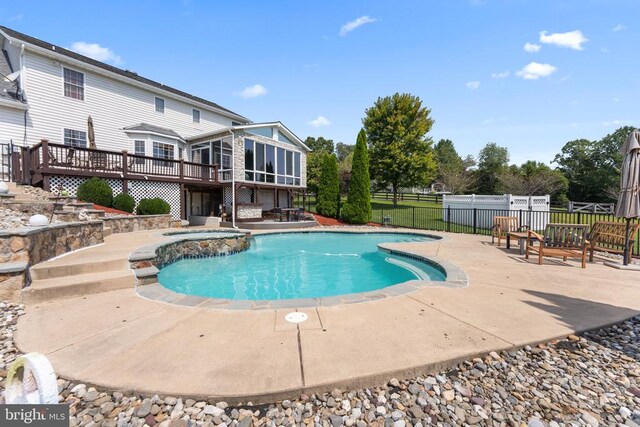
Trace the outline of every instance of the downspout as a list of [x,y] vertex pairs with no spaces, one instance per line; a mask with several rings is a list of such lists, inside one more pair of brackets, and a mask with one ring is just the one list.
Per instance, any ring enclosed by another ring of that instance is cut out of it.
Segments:
[[[20,71],[19,84],[18,88],[20,92],[20,101],[24,102],[25,95],[26,81],[26,74],[24,68],[24,60],[25,44],[22,42],[20,50],[20,65],[19,63]],[[23,146],[27,147],[27,117],[28,109],[24,111],[24,117],[23,115],[24,123]]]
[[[236,221],[236,201],[235,178],[235,135],[233,131],[229,128],[232,138],[232,177],[231,182],[232,180],[232,205],[231,209],[232,221],[232,227],[237,230]],[[221,148],[221,157],[222,155],[222,146]]]

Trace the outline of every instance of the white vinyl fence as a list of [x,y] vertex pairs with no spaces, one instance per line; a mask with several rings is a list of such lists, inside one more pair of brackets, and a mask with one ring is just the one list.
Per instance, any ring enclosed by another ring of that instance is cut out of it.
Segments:
[[[443,220],[462,225],[475,226],[479,228],[492,228],[494,216],[513,216],[519,218],[521,225],[527,226],[533,230],[543,230],[549,221],[550,195],[540,196],[517,196],[506,194],[504,195],[443,195]],[[534,215],[532,212],[541,212]]]

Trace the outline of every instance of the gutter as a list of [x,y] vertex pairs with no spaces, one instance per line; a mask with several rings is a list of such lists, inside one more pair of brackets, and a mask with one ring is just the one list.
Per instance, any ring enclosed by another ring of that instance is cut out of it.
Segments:
[[234,113],[227,112],[197,101],[151,85],[112,72],[80,60],[58,53],[55,49],[51,50],[34,45],[29,43],[23,42],[19,39],[10,36],[4,32],[0,31],[10,42],[22,43],[22,55],[24,52],[25,45],[28,44],[28,49],[36,53],[55,60],[61,63],[69,63],[79,67],[93,71],[97,74],[157,93],[159,92],[163,95],[200,108],[204,110],[212,111],[223,116],[247,122],[247,118]]

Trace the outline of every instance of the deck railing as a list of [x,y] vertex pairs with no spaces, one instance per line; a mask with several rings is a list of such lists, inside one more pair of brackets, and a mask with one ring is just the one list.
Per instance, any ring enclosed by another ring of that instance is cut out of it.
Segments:
[[30,170],[33,175],[49,175],[56,174],[105,177],[128,179],[148,179],[152,177],[167,179],[174,179],[185,182],[199,181],[210,183],[230,181],[231,177],[231,170],[219,170],[218,165],[211,165],[188,162],[183,160],[167,159],[130,154],[126,151],[119,152],[70,146],[43,141],[23,152],[23,169]]

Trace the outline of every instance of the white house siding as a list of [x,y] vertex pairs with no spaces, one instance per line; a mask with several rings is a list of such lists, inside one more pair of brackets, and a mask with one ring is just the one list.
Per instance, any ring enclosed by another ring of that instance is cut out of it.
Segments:
[[17,145],[23,145],[24,119],[24,111],[0,105],[0,143],[6,144],[11,141]]
[[[160,91],[148,90],[97,73],[76,65],[66,64],[64,58],[54,59],[30,51],[24,55],[27,72],[25,93],[29,104],[27,137],[30,144],[35,144],[43,138],[59,143],[63,143],[63,128],[86,131],[87,125],[87,116],[92,115],[98,148],[117,151],[126,149],[133,153],[134,134],[128,136],[121,128],[143,122],[171,129],[186,138],[194,135],[213,131],[231,125],[232,119],[187,102],[180,101]],[[84,101],[64,97],[63,74],[63,66],[84,73],[85,77]],[[165,99],[165,113],[155,112],[155,96]],[[192,108],[201,110],[201,123],[192,123]]]

